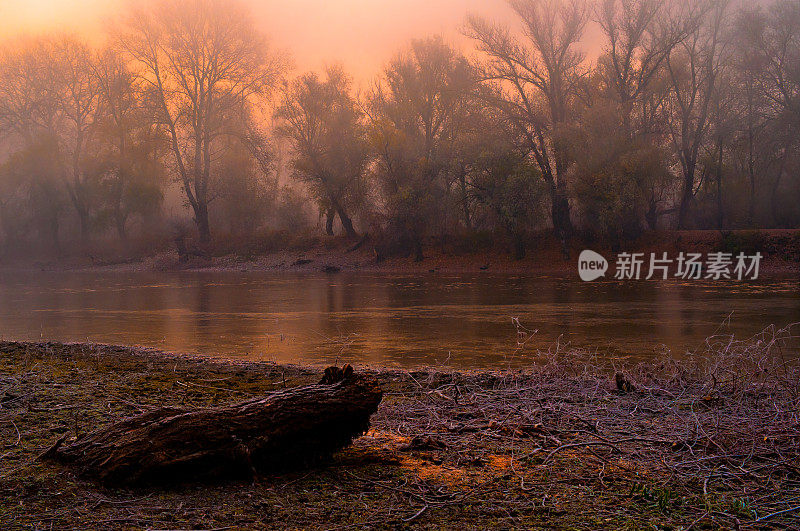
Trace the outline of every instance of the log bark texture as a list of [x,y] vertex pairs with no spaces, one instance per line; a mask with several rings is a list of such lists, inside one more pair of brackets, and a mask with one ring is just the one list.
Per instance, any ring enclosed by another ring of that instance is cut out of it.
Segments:
[[53,448],[50,457],[76,467],[79,473],[109,485],[132,484],[169,483],[225,477],[244,477],[308,464],[345,447],[368,429],[370,416],[375,412],[382,398],[382,391],[374,379],[354,374],[349,366],[344,369],[329,368],[320,384],[280,391],[265,397],[226,407],[198,410],[163,408],[121,421],[95,431],[65,446]]

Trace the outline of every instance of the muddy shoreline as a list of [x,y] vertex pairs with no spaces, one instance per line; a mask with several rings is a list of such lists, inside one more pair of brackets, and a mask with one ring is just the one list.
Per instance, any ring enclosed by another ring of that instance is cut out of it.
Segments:
[[[617,253],[603,243],[574,240],[566,258],[559,242],[548,232],[535,237],[523,259],[518,260],[498,241],[480,250],[454,248],[452,243],[427,246],[423,262],[415,262],[411,256],[391,256],[378,260],[373,245],[366,244],[354,250],[352,241],[341,238],[322,240],[315,238],[277,250],[255,250],[251,248],[232,248],[220,242],[183,259],[172,249],[151,250],[117,249],[98,242],[86,250],[74,249],[72,254],[55,258],[15,258],[10,255],[0,260],[0,270],[80,271],[167,272],[187,271],[208,272],[292,272],[315,273],[356,272],[382,274],[416,274],[439,273],[445,274],[482,273],[570,277],[577,278],[577,258],[583,249],[593,249],[612,261]],[[680,253],[744,252],[748,254],[762,253],[761,278],[782,278],[800,275],[800,230],[770,230],[766,231],[734,231],[724,235],[717,231],[676,231],[647,234],[638,241],[624,245],[618,252],[659,253],[667,253],[673,260]]]
[[797,367],[781,366],[782,373],[764,374],[775,366],[771,349],[780,343],[781,331],[771,330],[756,341],[733,344],[701,358],[680,362],[665,360],[629,367],[618,380],[613,368],[584,353],[572,352],[521,372],[473,372],[382,370],[358,367],[380,379],[386,395],[367,435],[327,463],[311,469],[220,483],[145,489],[103,489],[58,465],[36,458],[57,439],[83,434],[107,423],[163,406],[206,407],[237,402],[284,388],[318,381],[322,368],[255,362],[224,362],[145,349],[86,344],[0,342],[0,521],[9,529],[260,528],[441,528],[633,528],[700,525],[706,528],[792,526],[800,523],[790,501],[800,497],[800,426],[794,418],[797,407]]

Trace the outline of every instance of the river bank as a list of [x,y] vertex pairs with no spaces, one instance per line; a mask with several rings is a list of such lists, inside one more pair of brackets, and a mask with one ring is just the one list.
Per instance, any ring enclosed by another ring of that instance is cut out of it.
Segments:
[[800,495],[800,434],[797,367],[784,364],[778,354],[788,331],[769,330],[751,341],[709,345],[709,351],[685,361],[662,359],[621,369],[579,351],[567,352],[520,372],[472,372],[377,370],[359,367],[380,379],[386,395],[366,435],[321,468],[218,485],[189,485],[167,489],[103,489],[37,457],[60,437],[79,435],[112,421],[166,405],[205,407],[232,403],[279,389],[318,381],[322,368],[243,362],[222,362],[133,348],[83,344],[0,343],[0,519],[8,529],[185,528],[224,529],[273,528],[520,528],[723,528],[796,525]]
[[[411,274],[442,273],[449,274],[490,272],[497,273],[577,277],[577,257],[583,249],[592,249],[601,253],[613,263],[616,252],[605,244],[574,239],[566,256],[560,243],[549,232],[532,236],[525,257],[517,260],[501,243],[487,239],[480,242],[471,241],[445,240],[426,246],[424,260],[419,262],[408,256],[383,256],[379,260],[373,243],[368,239],[358,242],[341,238],[322,239],[313,237],[295,239],[272,235],[265,241],[258,240],[233,242],[222,237],[206,247],[190,243],[191,252],[182,257],[169,245],[154,246],[141,243],[130,248],[120,248],[97,242],[82,250],[78,247],[58,258],[40,258],[35,260],[7,257],[0,262],[0,268],[8,270],[23,269],[97,271],[304,272],[357,272],[391,274]],[[715,252],[763,254],[760,275],[773,278],[800,275],[800,230],[766,230],[762,231],[669,231],[646,234],[636,241],[621,245],[618,252],[644,253],[648,260],[650,253],[666,253],[674,260],[680,252],[705,254]]]

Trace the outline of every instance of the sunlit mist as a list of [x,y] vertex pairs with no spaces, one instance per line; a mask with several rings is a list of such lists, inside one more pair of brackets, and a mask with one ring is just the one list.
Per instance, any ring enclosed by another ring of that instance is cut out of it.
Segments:
[[[504,0],[294,0],[246,0],[262,29],[270,38],[275,47],[290,51],[297,68],[319,70],[330,63],[342,63],[360,81],[368,81],[394,53],[411,39],[439,33],[451,40],[461,42],[459,30],[467,14],[473,12],[502,19],[508,17],[509,8]],[[7,36],[56,30],[80,33],[90,38],[99,38],[106,25],[122,9],[133,2],[129,0],[34,0],[23,2],[15,0],[0,0],[0,33]]]

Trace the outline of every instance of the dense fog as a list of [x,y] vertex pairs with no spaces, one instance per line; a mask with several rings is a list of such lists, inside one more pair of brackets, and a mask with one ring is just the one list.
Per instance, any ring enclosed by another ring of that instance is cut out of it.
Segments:
[[[535,233],[552,230],[563,243],[577,237],[618,245],[655,230],[796,228],[800,222],[798,175],[800,111],[800,2],[776,0],[759,7],[721,0],[599,0],[511,0],[515,24],[472,15],[459,28],[470,47],[433,35],[407,43],[363,89],[343,66],[333,65],[320,72],[297,72],[288,53],[273,49],[245,4],[218,0],[168,0],[122,9],[101,41],[63,34],[16,37],[4,42],[0,58],[0,232],[4,252],[64,252],[96,244],[165,246],[187,237],[199,246],[259,240],[277,249],[303,237],[342,234],[356,241],[368,234],[380,255],[409,254],[420,258],[431,243],[454,238],[468,248],[499,240],[521,258]],[[599,50],[587,54],[587,34]]]

